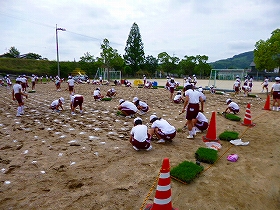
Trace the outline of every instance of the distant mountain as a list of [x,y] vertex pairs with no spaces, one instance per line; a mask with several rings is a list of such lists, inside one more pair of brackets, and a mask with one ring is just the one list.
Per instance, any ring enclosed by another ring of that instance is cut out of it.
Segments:
[[250,68],[250,65],[251,63],[254,59],[254,52],[252,51],[248,51],[234,56],[231,58],[220,60],[210,63],[209,63],[212,68],[215,69],[245,69]]

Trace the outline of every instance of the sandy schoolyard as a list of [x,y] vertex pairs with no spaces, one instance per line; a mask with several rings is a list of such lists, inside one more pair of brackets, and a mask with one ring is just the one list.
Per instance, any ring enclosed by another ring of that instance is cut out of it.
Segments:
[[[183,127],[185,123],[185,115],[179,115],[182,105],[172,103],[169,99],[169,92],[163,88],[153,89],[146,89],[135,87],[116,86],[117,96],[110,101],[94,101],[92,93],[97,86],[90,84],[80,84],[75,86],[76,92],[84,96],[84,114],[71,115],[69,105],[70,99],[66,83],[62,83],[62,91],[57,92],[54,83],[36,84],[36,93],[29,93],[29,97],[25,102],[25,114],[21,117],[16,117],[17,102],[12,101],[11,91],[1,86],[0,116],[0,209],[52,209],[127,210],[141,209],[144,205],[153,203],[155,191],[152,187],[159,173],[163,159],[169,158],[171,168],[186,160],[195,162],[195,152],[200,147],[205,147],[202,137],[206,132],[197,135],[194,140],[189,140],[185,131],[178,132],[172,143],[160,144],[152,143],[153,149],[149,151],[134,151],[129,142],[129,133],[133,125],[133,119],[129,119],[116,115],[119,99],[131,100],[136,96],[150,105],[149,113],[141,116],[145,124],[148,123],[149,116],[154,113],[168,121],[178,129]],[[222,112],[226,109],[225,99],[231,98],[240,105],[241,110],[239,115],[243,120],[247,103],[251,104],[252,121],[257,125],[251,128],[244,126],[239,122],[231,121],[217,114],[216,119],[216,131],[218,135],[226,130],[238,132],[241,140],[250,144],[246,146],[235,146],[225,141],[221,141],[222,147],[219,153],[219,160],[213,165],[202,163],[204,170],[194,181],[186,185],[171,179],[172,201],[173,207],[183,210],[202,210],[207,209],[226,210],[241,210],[245,209],[264,210],[273,210],[280,209],[280,166],[279,162],[280,154],[280,112],[263,110],[267,97],[265,93],[260,93],[261,89],[259,83],[254,83],[254,89],[258,98],[239,96],[235,97],[230,93],[223,95],[213,95],[207,92],[204,113],[210,121],[212,112]],[[56,113],[48,109],[51,102],[60,97],[65,97],[64,112]],[[232,153],[238,154],[239,158],[237,162],[230,162],[225,158]],[[100,86],[103,95],[112,86]],[[197,85],[208,86],[208,81],[199,81]],[[159,85],[163,85],[166,80],[158,81]],[[228,82],[229,90],[234,82]]]

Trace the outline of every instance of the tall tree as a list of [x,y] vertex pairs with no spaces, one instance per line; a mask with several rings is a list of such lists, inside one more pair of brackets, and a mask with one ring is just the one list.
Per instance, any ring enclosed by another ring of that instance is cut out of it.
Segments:
[[80,62],[94,62],[95,61],[94,56],[93,56],[88,52],[83,54],[85,55],[81,57],[80,58]]
[[[102,61],[102,62],[104,66],[108,71],[112,69],[119,70],[123,67],[124,62],[120,54],[118,54],[117,50],[112,48],[108,39],[104,38],[103,42],[101,45],[102,52],[100,54],[101,57],[97,60]],[[109,71],[108,74],[108,80],[110,79],[109,76]]]
[[274,69],[275,68],[280,66],[280,29],[276,29],[270,34],[272,34],[270,38],[265,41],[264,40],[260,40],[255,44],[254,55],[254,61],[258,70],[265,70],[265,69],[269,71]]
[[124,57],[126,64],[130,66],[134,75],[139,70],[140,66],[140,65],[144,64],[144,57],[145,59],[144,48],[140,32],[138,25],[135,23],[133,23],[133,24],[130,31],[126,44]]

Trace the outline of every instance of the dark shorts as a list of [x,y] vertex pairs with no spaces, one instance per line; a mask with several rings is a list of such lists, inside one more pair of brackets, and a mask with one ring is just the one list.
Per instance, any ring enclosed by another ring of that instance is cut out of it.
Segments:
[[94,99],[101,99],[101,96],[94,96]]
[[268,84],[266,84],[262,86],[266,88],[267,86],[268,88]]
[[129,115],[132,115],[136,113],[136,112],[132,110],[125,107],[123,107],[122,106],[121,111],[123,111]]
[[23,102],[22,99],[22,95],[20,93],[16,93],[15,96],[15,97],[18,102],[18,103],[22,103]]
[[83,102],[83,97],[81,96],[77,97],[76,96],[73,103],[73,107],[77,107],[78,105],[81,106]]
[[74,90],[74,86],[69,86],[69,91],[73,91]]
[[239,87],[235,87],[234,91],[235,90],[237,92],[240,90]]
[[197,116],[199,111],[199,104],[188,104],[186,116],[186,119],[189,120],[196,119]]
[[32,86],[35,86],[35,82],[36,81],[32,82]]
[[228,108],[235,114],[239,113],[239,109]]
[[170,141],[176,136],[176,130],[174,133],[168,134],[163,133],[160,129],[157,129],[156,132],[160,137],[160,138],[165,140]]
[[139,149],[147,149],[149,148],[151,144],[150,143],[150,135],[148,135],[148,137],[144,142],[140,142],[133,138],[132,141],[132,145]]
[[26,83],[21,83],[22,89],[25,89],[26,87]]
[[169,87],[169,91],[172,93],[174,93],[175,88],[173,87]]
[[206,122],[198,122],[194,125],[200,130],[203,131],[208,129],[208,123]]
[[280,91],[273,91],[273,99],[280,99]]
[[148,106],[142,109],[143,112],[148,112],[149,108]]
[[177,104],[182,103],[183,103],[183,100],[181,99],[177,99],[179,100],[173,100],[173,102]]

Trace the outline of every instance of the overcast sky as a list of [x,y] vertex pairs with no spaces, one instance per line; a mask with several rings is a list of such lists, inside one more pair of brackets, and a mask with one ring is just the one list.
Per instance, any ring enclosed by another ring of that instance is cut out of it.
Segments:
[[118,50],[119,54],[123,55],[127,39],[134,21],[139,27],[144,47],[145,55],[151,55],[155,57],[162,52],[166,52],[171,56],[175,56],[181,59],[185,56],[207,55],[210,62],[231,57],[234,55],[253,50],[256,42],[261,39],[265,40],[270,38],[272,31],[280,27],[280,0],[274,0],[101,0],[0,0],[0,54],[6,53],[14,45],[22,54],[29,53],[36,53],[50,60],[56,60],[56,23],[59,28],[65,28],[67,31],[58,31],[59,47],[59,61],[79,61],[81,56],[88,52],[95,57],[100,57],[100,46],[104,38],[108,39],[111,47]]

